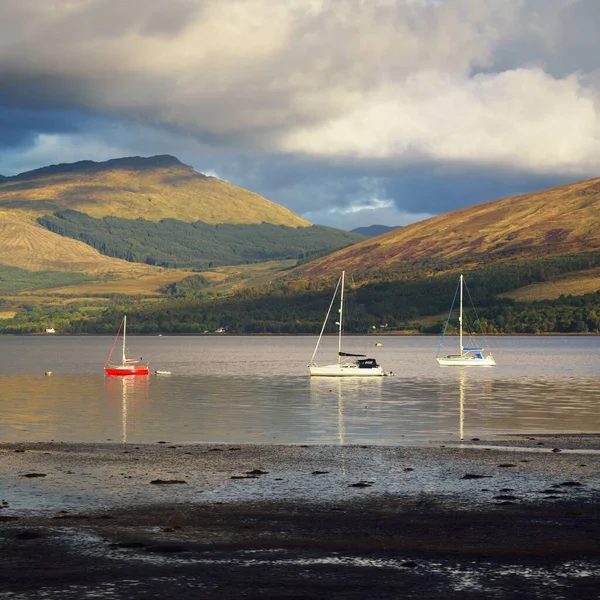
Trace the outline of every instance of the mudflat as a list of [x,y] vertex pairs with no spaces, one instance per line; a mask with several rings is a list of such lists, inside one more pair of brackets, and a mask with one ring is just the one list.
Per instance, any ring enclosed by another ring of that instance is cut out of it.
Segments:
[[338,598],[342,599],[395,598],[598,598],[600,591],[600,435],[551,436],[536,434],[420,447],[264,445],[175,445],[165,441],[147,445],[42,443],[0,444],[0,598]]

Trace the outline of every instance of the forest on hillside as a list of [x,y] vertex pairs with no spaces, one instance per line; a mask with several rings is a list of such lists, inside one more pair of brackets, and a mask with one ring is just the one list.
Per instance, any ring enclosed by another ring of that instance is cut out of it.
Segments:
[[[197,298],[195,286],[174,287],[172,298],[151,303],[116,297],[105,310],[90,310],[86,306],[73,304],[69,309],[29,305],[10,320],[0,321],[0,333],[37,333],[60,322],[60,331],[67,333],[110,333],[115,331],[123,312],[128,313],[132,333],[201,334],[223,328],[232,333],[247,334],[262,333],[317,334],[331,301],[332,289],[307,282],[296,281],[281,284],[268,290],[247,289],[227,298]],[[571,272],[591,268],[600,264],[600,253],[585,253],[576,255],[499,263],[465,272],[468,318],[477,333],[597,333],[600,329],[600,292],[578,296],[562,296],[556,300],[521,303],[499,295],[537,282],[546,281]],[[441,332],[456,291],[458,273],[410,280],[382,282],[358,286],[350,278],[346,297],[344,327],[350,333],[409,331],[434,334]],[[332,332],[336,329],[333,318],[326,331]]]
[[256,224],[232,224],[226,223],[213,225],[198,221],[191,223],[168,218],[157,222],[141,219],[125,219],[109,216],[102,218],[94,218],[75,210],[65,210],[39,218],[38,222],[52,232],[81,241],[95,248],[104,255],[129,261],[171,268],[188,268],[202,270],[220,266],[262,262],[270,260],[291,259],[303,260],[326,254],[364,239],[362,235],[322,226],[291,227],[266,223]]

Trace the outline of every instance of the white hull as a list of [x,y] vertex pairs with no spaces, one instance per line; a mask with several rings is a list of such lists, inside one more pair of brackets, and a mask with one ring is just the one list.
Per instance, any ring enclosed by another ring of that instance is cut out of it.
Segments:
[[490,356],[482,358],[472,357],[458,357],[438,357],[437,360],[440,366],[458,366],[481,367],[490,367],[496,365],[495,360]]
[[315,366],[309,366],[310,376],[338,377],[383,377],[385,374],[383,370],[380,366],[372,368],[360,368],[354,364],[334,364],[321,367]]

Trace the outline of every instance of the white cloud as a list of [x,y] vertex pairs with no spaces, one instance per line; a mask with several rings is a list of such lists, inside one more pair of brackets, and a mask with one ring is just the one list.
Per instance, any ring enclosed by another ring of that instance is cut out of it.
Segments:
[[[281,153],[374,178],[405,173],[412,165],[427,165],[434,171],[447,166],[476,173],[481,168],[508,172],[596,175],[600,171],[600,22],[599,0],[0,0],[0,105],[100,114],[106,121],[129,122],[103,132],[100,128],[69,135],[40,135],[33,146],[20,156],[4,152],[0,172],[92,157],[97,160],[132,153],[145,155],[168,152],[199,169],[226,174],[247,170],[245,182],[260,182],[265,168],[259,164]],[[375,220],[377,211],[396,210],[392,206],[375,208],[374,200],[389,200],[381,190],[360,186],[349,194],[344,183],[293,179],[266,195],[305,215],[321,215],[326,220],[367,214]],[[389,219],[405,218],[402,213],[379,213]]]
[[468,162],[506,166],[534,171],[560,168],[564,171],[585,172],[600,168],[600,122],[596,97],[582,86],[577,75],[558,80],[537,69],[521,69],[497,74],[480,74],[471,78],[450,77],[439,72],[427,72],[409,78],[400,84],[387,87],[365,97],[362,106],[329,122],[311,127],[298,128],[287,135],[284,146],[287,151],[332,157],[342,156],[369,159],[402,160],[410,156],[437,161]]

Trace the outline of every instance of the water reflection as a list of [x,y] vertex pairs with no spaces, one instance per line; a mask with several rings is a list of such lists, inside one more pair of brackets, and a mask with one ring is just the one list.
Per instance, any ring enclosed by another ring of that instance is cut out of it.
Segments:
[[314,378],[310,379],[310,402],[318,408],[319,418],[325,419],[325,414],[333,406],[337,406],[337,443],[343,446],[346,440],[346,418],[352,425],[356,426],[358,421],[363,425],[370,420],[372,413],[377,410],[382,399],[383,382],[381,378]]
[[464,370],[460,373],[459,386],[459,437],[460,441],[464,441],[464,404],[465,398],[466,376]]
[[[158,338],[143,339],[161,355],[161,366],[173,370],[172,377],[105,378],[99,366],[106,356],[97,357],[98,339],[0,338],[0,441],[98,441],[145,442],[284,443],[424,445],[435,441],[516,433],[600,432],[598,360],[590,358],[592,340],[579,338],[555,339],[496,340],[499,344],[523,346],[511,356],[507,350],[502,359],[503,367],[494,370],[436,369],[428,339],[386,339],[381,360],[395,368],[396,378],[309,378],[305,371],[306,357],[313,345],[312,338],[232,338],[228,339]],[[72,372],[73,365],[83,366],[89,362],[89,372]],[[43,370],[53,370],[54,376],[44,377]]]
[[131,408],[130,403],[138,403],[149,398],[150,375],[144,376],[106,377],[104,381],[107,401],[109,405],[115,406],[121,405],[121,443],[127,443],[127,429],[128,413]]

